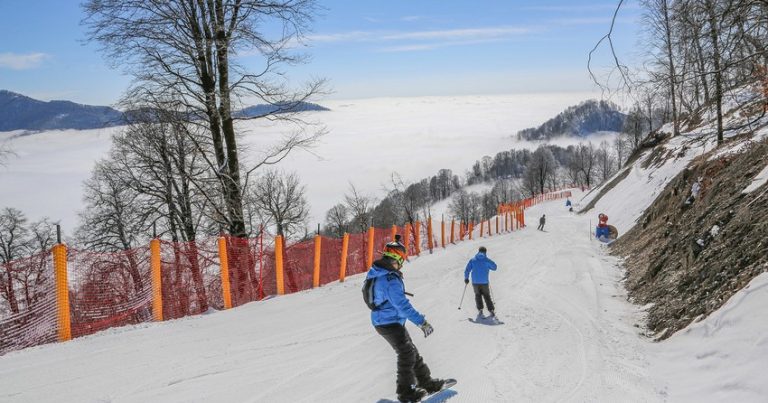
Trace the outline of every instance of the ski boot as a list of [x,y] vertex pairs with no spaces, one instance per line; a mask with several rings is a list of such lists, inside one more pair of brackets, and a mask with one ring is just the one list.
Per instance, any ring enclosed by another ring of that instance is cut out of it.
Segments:
[[418,387],[414,385],[409,385],[408,389],[402,390],[399,387],[397,395],[399,401],[404,403],[419,402],[423,398],[429,394],[426,390],[421,387]]
[[446,380],[436,378],[432,378],[424,382],[419,382],[419,387],[424,389],[429,393],[427,394],[432,394],[442,390],[446,382]]

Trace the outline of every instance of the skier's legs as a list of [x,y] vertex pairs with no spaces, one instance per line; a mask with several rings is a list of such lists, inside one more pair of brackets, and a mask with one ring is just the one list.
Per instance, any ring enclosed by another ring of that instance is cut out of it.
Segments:
[[393,348],[396,352],[398,357],[397,364],[397,389],[399,393],[409,389],[411,385],[415,385],[417,377],[421,381],[430,380],[430,372],[412,341],[404,325],[396,324],[377,326],[376,330]]
[[482,310],[484,306],[483,305],[483,300],[481,288],[481,284],[473,284],[473,288],[475,295],[476,308],[479,310]]
[[483,284],[481,289],[483,298],[487,307],[490,312],[495,312],[495,307],[491,298],[490,289],[489,284]]

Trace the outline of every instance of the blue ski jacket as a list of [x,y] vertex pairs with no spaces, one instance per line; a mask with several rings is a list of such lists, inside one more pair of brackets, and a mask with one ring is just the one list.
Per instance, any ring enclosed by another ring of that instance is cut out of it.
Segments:
[[471,272],[472,282],[474,284],[489,284],[489,269],[494,271],[497,269],[497,265],[483,253],[479,252],[468,262],[464,274],[464,278],[468,279]]
[[386,325],[396,323],[405,324],[406,319],[419,326],[425,322],[424,316],[416,310],[405,296],[404,284],[400,272],[379,267],[375,263],[367,273],[366,279],[374,279],[373,291],[374,297],[373,301],[377,308],[371,311],[371,321],[374,326]]

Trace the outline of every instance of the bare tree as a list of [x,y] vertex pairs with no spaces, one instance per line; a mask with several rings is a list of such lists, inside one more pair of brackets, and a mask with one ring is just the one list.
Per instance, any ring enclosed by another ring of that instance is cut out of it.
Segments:
[[349,224],[348,219],[349,215],[347,207],[343,204],[337,204],[326,213],[326,221],[325,228],[326,232],[339,237],[343,236],[347,229]]
[[374,202],[373,198],[361,194],[354,185],[355,184],[350,183],[350,192],[344,196],[345,202],[351,216],[351,227],[357,232],[365,232],[371,223],[371,216]]
[[607,141],[602,141],[595,153],[595,157],[597,161],[598,169],[600,176],[600,181],[603,182],[610,178],[617,170],[617,162],[615,156],[613,155],[611,147]]
[[449,206],[449,210],[452,216],[456,217],[462,222],[469,223],[480,219],[480,215],[481,205],[482,203],[479,196],[474,193],[468,193],[463,188],[453,193]]
[[15,283],[17,277],[12,264],[13,260],[21,258],[27,250],[26,242],[30,232],[26,226],[27,220],[26,216],[20,210],[8,207],[0,210],[0,263],[2,263],[2,272],[0,272],[0,292],[2,296],[7,302],[12,313],[19,313],[20,310]]
[[16,277],[21,285],[27,309],[33,306],[47,294],[47,288],[42,286],[51,279],[52,275],[47,264],[48,258],[48,252],[54,245],[56,241],[54,238],[56,223],[52,222],[47,218],[44,218],[28,225],[29,237],[26,243],[28,251],[26,255],[32,257],[16,267]]
[[257,181],[252,196],[256,207],[270,220],[266,222],[275,226],[276,234],[288,238],[297,234],[303,234],[306,229],[306,223],[309,211],[309,207],[305,197],[305,188],[300,183],[298,177],[295,173],[288,174],[275,170],[267,170]]
[[671,101],[671,108],[673,127],[673,136],[679,135],[679,124],[677,102],[677,77],[675,67],[675,55],[673,51],[673,28],[670,15],[668,0],[643,0],[643,4],[646,9],[646,26],[652,36],[658,40],[650,42],[659,45],[659,50],[662,54],[660,63],[665,72],[664,79],[669,88],[669,97]]
[[7,162],[7,161],[11,156],[15,155],[13,151],[9,145],[5,141],[4,143],[0,143],[0,167],[2,167],[6,166]]
[[623,133],[619,133],[614,140],[613,144],[613,148],[616,157],[617,169],[621,169],[626,161],[631,151],[631,141],[629,137]]
[[[233,110],[243,97],[277,106],[272,111],[259,118],[288,119],[300,124],[305,123],[288,112],[295,111],[297,105],[321,92],[324,80],[316,80],[295,91],[288,87],[281,67],[300,63],[306,59],[290,45],[301,42],[316,11],[315,0],[279,0],[266,2],[254,0],[176,0],[162,1],[140,0],[88,0],[83,5],[86,15],[83,21],[88,28],[88,38],[101,44],[106,56],[133,76],[137,93],[150,94],[181,100],[204,121],[208,129],[215,156],[215,171],[220,180],[230,233],[241,237],[246,235],[243,201],[244,188],[241,176],[241,164]],[[292,148],[308,146],[317,137],[298,131],[286,139],[278,149],[283,152],[273,153],[273,162],[282,159]],[[263,64],[261,71],[247,71],[237,64],[234,56],[245,53],[260,55]],[[269,37],[260,30],[266,25],[277,25],[277,37]]]
[[526,172],[523,184],[525,189],[533,195],[545,193],[548,183],[551,184],[556,172],[557,164],[551,150],[541,145],[533,154],[531,159],[526,167]]
[[578,144],[572,163],[575,164],[575,168],[581,175],[581,177],[587,187],[591,187],[593,183],[597,164],[594,147],[592,143],[588,143],[588,145],[582,144]]
[[[128,251],[136,247],[142,239],[140,235],[146,227],[145,212],[142,206],[141,194],[129,188],[121,178],[119,170],[111,160],[105,160],[97,163],[90,179],[85,182],[83,197],[86,207],[80,214],[80,220],[81,224],[75,232],[76,236],[85,247],[99,251]],[[138,263],[132,253],[126,253],[129,263],[127,268],[137,292],[143,290],[145,285],[138,269]]]

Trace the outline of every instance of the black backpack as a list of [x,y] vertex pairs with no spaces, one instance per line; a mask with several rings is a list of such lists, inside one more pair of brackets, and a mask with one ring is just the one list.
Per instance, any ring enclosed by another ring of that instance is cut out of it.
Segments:
[[[374,286],[376,278],[372,278],[370,279],[366,279],[363,285],[362,289],[363,299],[370,310],[376,310],[380,307],[374,304]],[[401,279],[401,274],[398,272],[391,272],[386,275],[388,282],[396,278]],[[405,295],[413,296],[414,295],[405,291]]]
[[370,310],[376,310],[378,307],[374,303],[374,290],[375,278],[369,278],[371,279],[366,279],[363,285],[362,291],[364,300],[366,304]]

